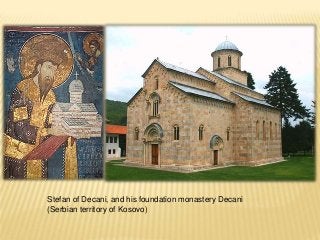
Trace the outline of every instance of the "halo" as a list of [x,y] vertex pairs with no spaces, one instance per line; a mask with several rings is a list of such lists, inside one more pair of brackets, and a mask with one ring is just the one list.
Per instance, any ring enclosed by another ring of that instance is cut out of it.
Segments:
[[99,42],[100,46],[99,52],[100,51],[102,54],[103,50],[103,38],[101,34],[97,33],[91,33],[89,34],[84,38],[83,43],[83,48],[86,53],[86,54],[91,55],[90,42],[93,40],[95,40]]
[[46,34],[39,34],[32,37],[27,40],[21,49],[20,52],[19,64],[21,73],[24,78],[28,78],[32,76],[36,67],[38,60],[49,61],[59,64],[55,75],[55,79],[53,84],[53,88],[60,86],[70,75],[72,71],[73,67],[73,56],[70,47],[67,42],[57,35],[44,33]]

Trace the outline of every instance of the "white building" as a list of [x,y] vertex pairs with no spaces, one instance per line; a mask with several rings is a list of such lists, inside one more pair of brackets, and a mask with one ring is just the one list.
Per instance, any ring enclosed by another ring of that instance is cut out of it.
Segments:
[[109,159],[114,158],[118,158],[124,155],[125,147],[125,143],[123,147],[120,146],[121,136],[123,136],[122,139],[125,139],[127,132],[127,126],[113,125],[108,124],[107,126],[106,124],[106,158]]

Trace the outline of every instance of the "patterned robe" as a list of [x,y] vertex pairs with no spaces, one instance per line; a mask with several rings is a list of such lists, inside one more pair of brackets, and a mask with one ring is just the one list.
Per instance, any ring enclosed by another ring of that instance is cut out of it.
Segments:
[[47,160],[45,159],[24,160],[24,157],[43,141],[45,140],[48,135],[47,131],[51,124],[50,115],[56,100],[54,92],[50,90],[44,99],[40,100],[40,90],[39,88],[32,79],[26,79],[18,83],[17,87],[12,92],[10,105],[7,117],[6,128],[4,136],[4,174],[5,178],[16,178],[21,179],[25,178],[32,179],[36,179],[47,178]]

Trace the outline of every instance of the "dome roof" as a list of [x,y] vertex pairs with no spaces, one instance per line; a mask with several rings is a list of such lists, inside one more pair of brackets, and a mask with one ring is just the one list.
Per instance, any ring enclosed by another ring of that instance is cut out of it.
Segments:
[[69,86],[69,92],[83,92],[84,90],[83,84],[82,84],[81,80],[77,79],[76,79],[72,81]]
[[231,42],[227,40],[221,43],[216,47],[215,51],[224,50],[234,50],[239,51],[239,50],[234,43]]

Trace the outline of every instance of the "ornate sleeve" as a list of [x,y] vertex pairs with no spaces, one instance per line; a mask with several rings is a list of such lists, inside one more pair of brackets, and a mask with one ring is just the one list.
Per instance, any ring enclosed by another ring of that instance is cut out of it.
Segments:
[[23,96],[19,89],[16,88],[12,93],[11,100],[7,117],[6,130],[6,134],[11,137],[19,141],[30,144],[34,144],[36,139],[37,133],[38,128],[34,126],[30,125],[31,114],[32,110],[33,104],[30,100]]

